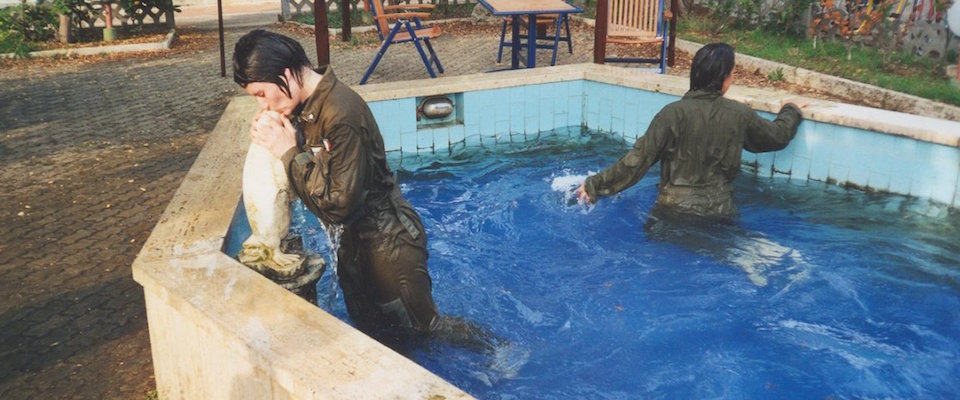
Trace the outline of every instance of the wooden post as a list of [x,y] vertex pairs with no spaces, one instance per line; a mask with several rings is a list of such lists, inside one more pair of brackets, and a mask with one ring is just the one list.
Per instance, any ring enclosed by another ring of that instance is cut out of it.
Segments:
[[678,0],[670,0],[670,5],[671,15],[669,29],[669,42],[667,58],[667,65],[670,67],[674,67],[675,63],[675,54],[676,26],[679,14]]
[[318,67],[330,64],[329,45],[329,40],[327,16],[326,2],[323,0],[314,0],[313,8],[315,24],[314,23],[316,48],[318,59]]
[[224,35],[223,21],[222,4],[222,0],[217,0],[218,20],[219,43],[220,47],[220,63],[221,77],[225,77],[226,73],[225,64],[225,58]]
[[604,64],[606,49],[606,41],[608,30],[607,21],[608,23],[608,0],[598,0],[597,2],[595,16],[595,28],[594,51],[594,63],[600,64]]
[[350,0],[341,0],[340,5],[341,10],[342,28],[342,32],[341,37],[343,42],[349,42],[351,37],[351,23],[350,19],[351,15],[350,10]]

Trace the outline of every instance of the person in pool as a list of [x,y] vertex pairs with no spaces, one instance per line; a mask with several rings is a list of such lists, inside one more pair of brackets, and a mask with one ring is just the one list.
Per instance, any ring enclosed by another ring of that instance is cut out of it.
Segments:
[[252,141],[265,147],[283,163],[293,189],[309,210],[328,227],[340,225],[343,229],[337,256],[337,277],[350,316],[364,332],[379,336],[382,331],[409,330],[415,333],[460,331],[467,336],[477,328],[458,319],[440,316],[432,296],[432,282],[427,269],[427,237],[420,217],[404,197],[386,161],[384,143],[373,115],[364,100],[348,86],[337,79],[330,66],[313,69],[301,45],[292,38],[263,30],[253,30],[236,41],[233,58],[234,81],[259,102],[260,110],[252,119],[250,131]]
[[780,150],[787,146],[795,135],[802,118],[801,108],[806,107],[806,103],[781,101],[781,108],[774,122],[766,120],[744,104],[723,97],[732,83],[735,53],[733,47],[724,43],[713,43],[703,47],[696,53],[691,65],[690,90],[679,100],[664,107],[654,118],[644,135],[637,140],[631,150],[614,164],[598,174],[588,177],[575,193],[580,201],[594,204],[600,197],[614,195],[636,184],[656,162],[662,163],[657,206],[688,215],[728,217],[737,214],[732,197],[732,181],[739,172],[742,150],[758,153]]

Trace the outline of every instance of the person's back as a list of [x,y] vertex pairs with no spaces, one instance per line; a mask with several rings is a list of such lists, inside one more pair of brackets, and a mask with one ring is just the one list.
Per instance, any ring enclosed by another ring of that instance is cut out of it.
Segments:
[[644,135],[638,139],[633,148],[616,163],[599,174],[589,177],[578,191],[579,196],[590,202],[596,201],[597,197],[615,194],[631,186],[641,179],[653,164],[661,161],[661,178],[657,203],[680,212],[699,215],[730,215],[736,212],[732,198],[732,181],[739,172],[742,150],[754,152],[774,151],[784,148],[794,136],[802,117],[799,107],[791,104],[784,105],[775,121],[767,121],[743,104],[723,97],[732,82],[733,48],[725,44],[712,44],[703,47],[695,56],[691,70],[691,89],[682,99],[667,106],[657,114]]

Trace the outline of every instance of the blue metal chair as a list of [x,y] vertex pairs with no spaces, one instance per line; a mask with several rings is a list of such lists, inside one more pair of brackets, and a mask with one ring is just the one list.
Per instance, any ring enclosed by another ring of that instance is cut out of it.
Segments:
[[[438,72],[443,73],[443,68],[429,40],[442,34],[439,27],[424,27],[419,19],[429,17],[429,12],[417,12],[413,10],[431,10],[435,5],[427,4],[408,5],[404,4],[389,6],[384,6],[380,0],[364,0],[364,6],[373,18],[381,44],[375,57],[362,78],[360,84],[365,84],[391,44],[411,42],[415,45],[431,79],[437,77],[431,65],[435,64]],[[429,58],[422,47],[421,42],[425,45],[429,53]],[[389,21],[395,20],[391,29]],[[386,14],[385,10],[391,12]]]
[[[542,49],[552,49],[552,53],[551,66],[555,66],[559,42],[563,41],[568,43],[568,50],[572,55],[572,43],[569,26],[568,14],[563,13],[561,14],[556,14],[538,15],[536,23],[538,30],[534,36],[538,41],[545,40],[552,40],[552,44],[537,43],[535,48]],[[501,29],[501,35],[497,58],[497,63],[501,62],[504,47],[512,47],[512,43],[505,40],[506,29],[511,22],[511,18],[504,18]],[[554,25],[554,35],[552,36],[539,34],[539,26],[549,26]],[[528,22],[527,17],[521,17],[522,26],[526,27]],[[561,25],[565,30],[566,36],[562,36]],[[530,37],[529,33],[525,37],[528,41]],[[521,45],[526,47],[526,44]]]

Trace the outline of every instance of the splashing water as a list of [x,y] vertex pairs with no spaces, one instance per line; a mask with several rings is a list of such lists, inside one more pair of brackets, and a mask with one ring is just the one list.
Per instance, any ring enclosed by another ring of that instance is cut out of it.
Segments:
[[581,206],[582,212],[587,213],[595,207],[591,204],[587,204],[576,196],[576,191],[585,181],[587,177],[593,174],[593,172],[583,175],[571,175],[569,171],[563,171],[564,175],[554,176],[551,182],[551,190],[562,194],[562,202],[565,207]]
[[326,234],[330,257],[331,260],[330,265],[334,273],[327,290],[329,294],[327,297],[328,302],[327,307],[329,309],[333,308],[333,301],[337,296],[338,268],[338,251],[340,247],[342,235],[345,227],[341,224],[325,224],[318,219],[322,226]]

